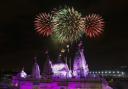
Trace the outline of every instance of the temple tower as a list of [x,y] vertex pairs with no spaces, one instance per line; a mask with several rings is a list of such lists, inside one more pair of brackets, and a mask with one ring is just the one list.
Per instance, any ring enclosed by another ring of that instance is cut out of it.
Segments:
[[48,51],[46,49],[45,54],[46,57],[44,58],[46,59],[44,65],[43,71],[43,75],[46,79],[47,76],[47,78],[51,77],[53,73],[52,72],[52,63],[48,54]]
[[86,63],[85,57],[83,52],[84,52],[83,44],[82,41],[78,44],[78,50],[75,55],[73,67],[73,76],[78,77],[86,77],[89,71],[88,66]]
[[37,58],[36,57],[34,58],[35,62],[32,70],[32,78],[36,79],[40,79],[41,78],[39,65],[38,64],[36,60]]

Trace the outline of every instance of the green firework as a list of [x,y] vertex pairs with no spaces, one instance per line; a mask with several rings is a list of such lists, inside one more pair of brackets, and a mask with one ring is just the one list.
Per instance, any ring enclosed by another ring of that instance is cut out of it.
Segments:
[[54,25],[53,30],[54,34],[53,35],[53,39],[61,43],[73,43],[75,41],[79,40],[81,36],[82,36],[84,32],[83,33],[84,29],[85,25],[84,27],[84,21],[81,17],[81,14],[77,11],[73,9],[75,8],[65,8],[63,9],[59,9],[61,10],[57,11],[53,17],[53,21]]

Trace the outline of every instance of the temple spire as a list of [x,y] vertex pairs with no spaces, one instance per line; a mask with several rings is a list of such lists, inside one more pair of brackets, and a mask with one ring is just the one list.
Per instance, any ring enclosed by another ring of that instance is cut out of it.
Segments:
[[52,75],[52,61],[50,59],[48,52],[48,50],[45,51],[45,57],[46,55],[45,59],[46,59],[44,64],[43,73],[44,76],[51,77]]
[[41,78],[39,65],[37,63],[37,57],[34,57],[34,61],[35,61],[32,71],[32,77],[35,79],[40,79]]
[[88,65],[86,64],[86,60],[83,52],[84,52],[83,42],[81,40],[80,43],[78,45],[78,51],[76,53],[74,60],[73,68],[73,72],[74,76],[79,77],[86,77],[87,73],[88,75],[89,68],[88,70]]

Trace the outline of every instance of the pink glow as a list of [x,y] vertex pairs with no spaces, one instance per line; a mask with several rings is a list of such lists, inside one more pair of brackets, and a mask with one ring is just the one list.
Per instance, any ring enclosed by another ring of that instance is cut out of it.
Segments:
[[32,89],[32,85],[33,86],[31,82],[22,82],[20,86],[20,89]]
[[110,86],[103,84],[103,86],[101,82],[74,82],[76,81],[72,82],[63,82],[65,81],[61,82],[63,81],[59,82],[48,82],[44,83],[46,82],[34,84],[32,81],[23,81],[25,82],[21,82],[20,87],[19,89],[93,89],[91,88],[96,89],[112,89]]

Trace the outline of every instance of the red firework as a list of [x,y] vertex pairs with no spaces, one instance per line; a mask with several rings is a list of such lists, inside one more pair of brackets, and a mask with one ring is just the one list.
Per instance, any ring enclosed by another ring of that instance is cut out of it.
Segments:
[[34,24],[35,26],[36,31],[41,35],[45,37],[50,36],[52,33],[52,15],[44,13],[40,13],[40,14],[36,16],[38,17],[36,17],[34,22],[36,23]]
[[104,22],[101,16],[94,14],[90,15],[89,15],[84,18],[85,20],[85,32],[87,36],[91,38],[94,37],[99,36],[103,31],[104,26]]

